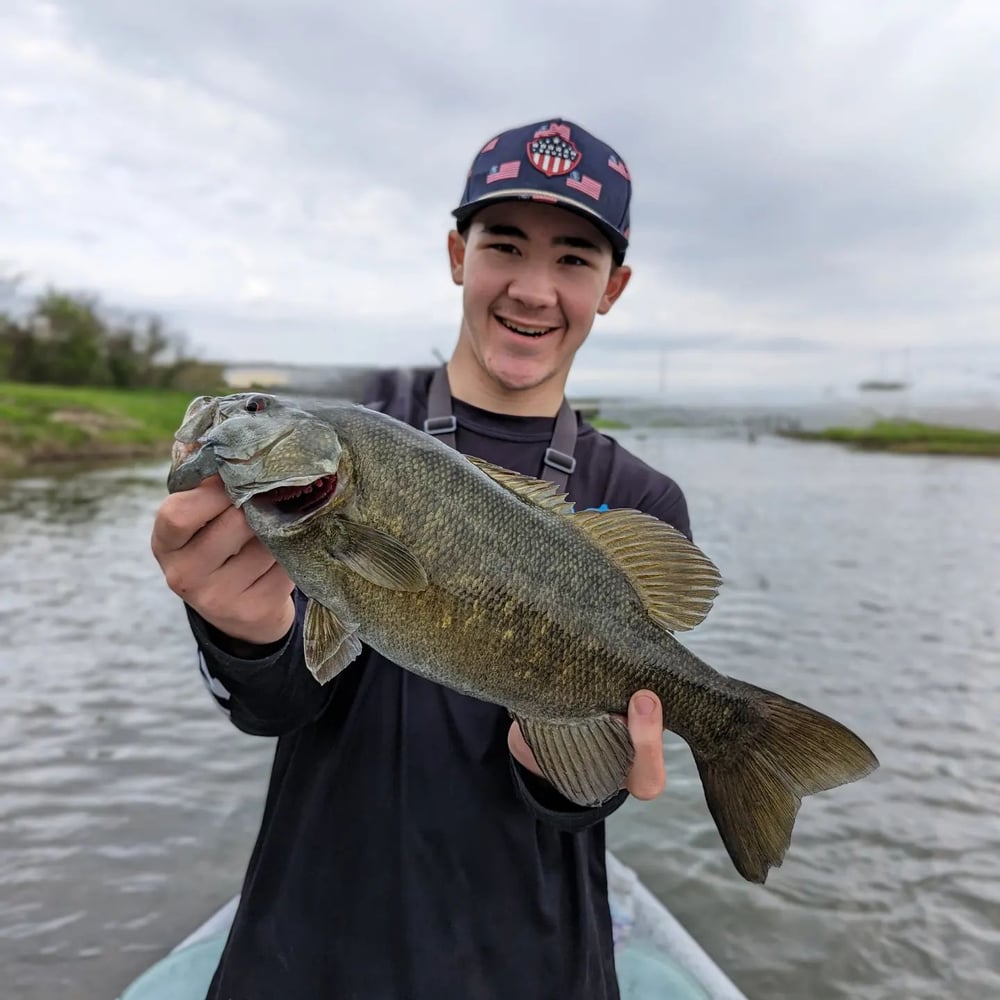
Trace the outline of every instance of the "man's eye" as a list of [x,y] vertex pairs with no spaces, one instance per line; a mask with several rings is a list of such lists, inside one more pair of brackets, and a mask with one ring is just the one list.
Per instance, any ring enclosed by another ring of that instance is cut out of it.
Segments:
[[490,245],[491,248],[499,251],[502,253],[512,254],[520,252],[515,245],[507,243],[495,243]]
[[589,261],[577,255],[564,255],[561,259],[562,263],[570,264],[574,266],[589,266]]

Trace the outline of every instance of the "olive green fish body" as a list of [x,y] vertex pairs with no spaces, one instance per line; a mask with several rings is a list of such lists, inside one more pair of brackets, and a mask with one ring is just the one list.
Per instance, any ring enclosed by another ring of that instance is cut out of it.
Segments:
[[307,666],[324,684],[355,660],[364,642],[404,668],[477,698],[505,706],[518,721],[543,773],[565,796],[581,804],[598,804],[624,785],[634,752],[622,717],[635,690],[652,689],[663,703],[665,725],[688,741],[697,762],[709,807],[736,868],[747,878],[759,882],[784,857],[801,796],[857,779],[878,765],[867,746],[841,724],[800,704],[717,672],[685,648],[672,634],[695,626],[707,615],[721,580],[710,560],[676,530],[638,511],[575,512],[552,486],[461,455],[413,427],[359,406],[314,404],[304,408],[270,396],[244,395],[195,401],[179,434],[169,488],[185,490],[216,470],[253,529],[309,599],[303,630]]

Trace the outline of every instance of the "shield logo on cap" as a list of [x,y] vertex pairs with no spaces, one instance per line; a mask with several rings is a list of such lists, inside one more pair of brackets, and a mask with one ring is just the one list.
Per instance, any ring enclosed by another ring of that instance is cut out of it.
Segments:
[[527,145],[528,159],[531,165],[547,176],[551,177],[568,174],[579,165],[582,155],[570,138],[570,129],[565,125],[552,124],[548,128],[537,131]]

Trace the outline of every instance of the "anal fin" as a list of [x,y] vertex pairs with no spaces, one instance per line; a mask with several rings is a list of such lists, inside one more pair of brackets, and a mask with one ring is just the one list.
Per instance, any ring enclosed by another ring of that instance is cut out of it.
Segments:
[[516,717],[524,737],[545,777],[564,797],[581,806],[595,806],[604,802],[624,787],[634,756],[634,749],[627,726],[619,717],[606,714],[585,719],[559,721]]
[[324,684],[336,676],[352,662],[362,650],[362,645],[356,633],[358,626],[354,624],[344,624],[334,613],[310,597],[307,606],[304,622],[304,650],[306,665],[319,683]]

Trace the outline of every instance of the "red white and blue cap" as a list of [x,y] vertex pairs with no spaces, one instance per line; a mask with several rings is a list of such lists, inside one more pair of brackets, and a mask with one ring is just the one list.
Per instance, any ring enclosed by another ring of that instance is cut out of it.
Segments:
[[630,174],[622,158],[609,146],[576,124],[560,119],[548,120],[515,128],[497,135],[485,144],[474,159],[459,206],[452,213],[461,225],[483,207],[500,201],[527,200],[556,204],[582,216],[599,228],[611,242],[616,260],[623,260],[629,241],[631,185]]

